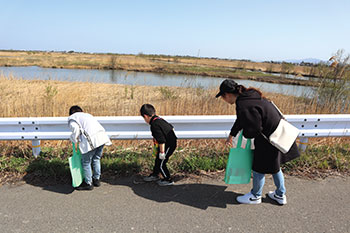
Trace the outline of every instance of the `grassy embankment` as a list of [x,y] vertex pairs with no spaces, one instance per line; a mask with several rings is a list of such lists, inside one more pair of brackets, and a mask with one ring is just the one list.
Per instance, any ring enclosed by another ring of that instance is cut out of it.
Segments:
[[[144,103],[151,103],[156,107],[159,115],[229,115],[235,113],[235,108],[214,97],[216,90],[208,90],[189,88],[152,87],[89,83],[48,81],[32,81],[12,79],[0,77],[0,96],[1,100],[0,111],[0,117],[30,117],[53,116],[67,116],[67,111],[71,105],[78,104],[86,111],[96,116],[116,116],[139,115],[139,107]],[[22,177],[31,182],[37,180],[50,182],[69,182],[70,176],[68,168],[67,157],[71,155],[71,144],[67,141],[42,141],[42,154],[36,159],[31,155],[31,142],[21,141],[13,141],[9,142],[0,142],[0,183]],[[290,174],[297,174],[307,176],[320,176],[331,173],[348,173],[349,169],[350,153],[349,139],[341,138],[312,139],[310,145],[301,158],[284,166],[285,171]],[[228,149],[223,147],[223,140],[180,140],[178,149],[170,161],[170,169],[174,174],[216,171],[224,169],[227,158]],[[151,140],[139,140],[137,141],[114,141],[113,146],[106,148],[102,162],[103,178],[113,178],[114,176],[132,174],[137,172],[146,173],[151,169],[153,161],[151,157]],[[334,113],[326,107],[321,108],[317,105],[316,101],[276,94],[266,93],[266,96],[275,102],[285,114]]]
[[138,71],[177,74],[199,75],[215,77],[253,80],[274,83],[301,85],[315,85],[315,83],[310,81],[289,79],[282,76],[275,76],[262,72],[292,74],[301,76],[305,75],[318,76],[317,69],[311,67],[294,65],[285,63],[281,64],[257,62],[238,60],[229,60],[175,56],[153,55],[142,55],[100,54],[76,53],[48,52],[18,51],[0,51],[0,66],[37,66],[51,68],[69,68],[74,69],[78,68],[85,69],[118,69],[130,71]]

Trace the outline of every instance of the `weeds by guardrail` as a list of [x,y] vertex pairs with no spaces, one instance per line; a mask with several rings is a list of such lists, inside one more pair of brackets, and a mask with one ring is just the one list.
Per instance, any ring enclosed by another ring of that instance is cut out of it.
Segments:
[[[26,181],[50,184],[61,183],[70,183],[70,175],[69,171],[68,158],[72,153],[70,143],[66,142],[58,147],[53,144],[46,145],[51,147],[43,147],[41,156],[37,158],[32,157],[30,147],[23,143],[16,146],[4,144],[0,144],[0,151],[2,156],[0,158],[0,184],[6,182],[13,181],[24,178]],[[306,151],[302,153],[300,158],[281,166],[286,174],[312,178],[317,177],[325,177],[329,175],[339,174],[348,175],[350,170],[350,142],[342,143],[338,141],[336,145],[311,145]],[[188,140],[187,142],[180,140],[178,148],[169,161],[169,168],[173,174],[177,175],[182,174],[193,174],[214,173],[222,171],[226,165],[228,150],[222,146],[223,141],[213,140],[206,140],[208,147],[192,145],[188,145]],[[101,160],[102,170],[102,180],[107,179],[113,179],[119,176],[126,176],[136,174],[147,174],[152,170],[154,159],[151,155],[151,141],[141,141],[138,146],[127,147],[115,145],[105,148],[103,156]]]

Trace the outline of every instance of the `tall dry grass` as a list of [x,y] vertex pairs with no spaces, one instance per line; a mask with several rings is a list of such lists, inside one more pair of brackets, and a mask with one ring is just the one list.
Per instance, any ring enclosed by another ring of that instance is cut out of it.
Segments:
[[[153,104],[157,110],[157,115],[235,115],[235,105],[229,105],[220,99],[215,99],[216,89],[208,90],[197,88],[164,87],[138,86],[114,84],[76,82],[45,81],[39,80],[30,81],[28,80],[21,80],[16,77],[7,78],[0,75],[0,117],[33,117],[56,116],[68,116],[68,111],[71,105],[78,105],[82,107],[84,111],[88,112],[95,116],[124,116],[139,115],[139,109],[142,104],[147,103]],[[325,108],[320,108],[315,101],[296,97],[270,93],[263,93],[266,97],[274,101],[284,114],[310,114],[337,113]],[[182,146],[194,145],[198,146],[209,146],[214,148],[218,147],[217,140],[188,140],[181,142]],[[116,145],[136,145],[141,142],[128,141],[124,142],[118,141]],[[51,142],[48,144],[53,144],[57,146],[62,146],[68,144],[65,142]],[[334,139],[328,139],[329,143],[334,143]]]
[[[32,117],[55,116],[67,116],[69,107],[73,105],[79,105],[86,111],[97,116],[120,116],[139,115],[139,109],[142,104],[147,103],[153,104],[156,108],[159,115],[228,115],[235,114],[235,106],[227,104],[220,99],[216,99],[215,96],[217,89],[206,90],[198,88],[164,87],[138,86],[115,84],[94,83],[80,82],[71,82],[32,80],[22,80],[17,77],[6,78],[5,76],[0,75],[0,96],[1,100],[0,111],[0,117]],[[337,113],[326,108],[320,108],[315,101],[302,98],[271,93],[263,93],[266,97],[274,101],[285,114],[310,114]]]

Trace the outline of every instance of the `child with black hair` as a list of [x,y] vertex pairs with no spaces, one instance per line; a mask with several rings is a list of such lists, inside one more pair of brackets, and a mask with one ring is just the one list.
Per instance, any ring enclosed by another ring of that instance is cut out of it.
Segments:
[[[92,190],[93,186],[100,187],[100,178],[101,170],[100,161],[104,145],[111,145],[111,142],[109,138],[101,124],[91,115],[83,112],[83,111],[79,106],[75,105],[70,108],[69,113],[68,123],[72,133],[70,137],[71,141],[75,143],[75,144],[79,143],[79,148],[82,155],[82,164],[84,172],[84,180],[80,186],[75,189],[79,190]],[[91,164],[93,169],[93,174],[91,168]]]
[[[146,123],[150,124],[150,128],[152,133],[154,143],[158,146],[153,173],[146,177],[144,177],[144,181],[148,182],[155,181],[161,186],[173,185],[174,183],[170,177],[170,173],[166,165],[170,157],[176,149],[177,143],[177,138],[174,131],[173,126],[163,119],[157,116],[155,108],[149,104],[145,104],[141,106],[140,113],[142,117],[143,117]],[[164,179],[159,180],[158,174],[161,173]]]

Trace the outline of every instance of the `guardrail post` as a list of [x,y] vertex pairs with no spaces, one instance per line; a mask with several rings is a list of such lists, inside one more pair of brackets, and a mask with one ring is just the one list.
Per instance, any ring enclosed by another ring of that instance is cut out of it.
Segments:
[[32,151],[34,156],[36,157],[40,154],[41,150],[40,145],[40,140],[32,140]]
[[299,141],[299,150],[303,151],[303,152],[305,151],[308,144],[308,138],[306,137],[301,137]]

